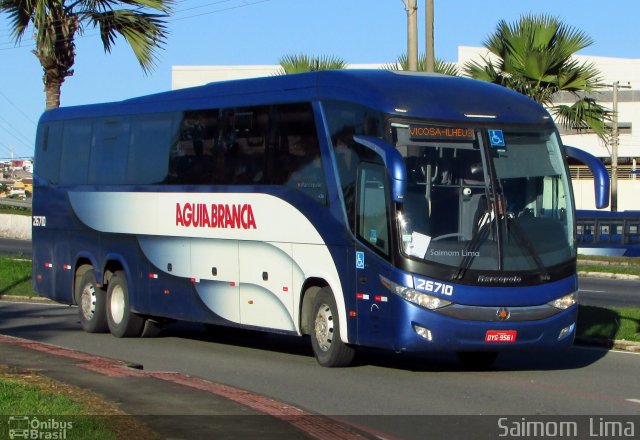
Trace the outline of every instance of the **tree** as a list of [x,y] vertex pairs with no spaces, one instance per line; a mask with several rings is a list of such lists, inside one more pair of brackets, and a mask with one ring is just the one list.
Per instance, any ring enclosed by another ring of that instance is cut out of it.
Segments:
[[46,109],[57,108],[60,104],[61,87],[66,78],[72,75],[75,58],[75,37],[83,35],[89,29],[98,29],[105,52],[109,53],[118,36],[122,36],[132,49],[144,72],[147,73],[154,67],[156,59],[156,50],[162,47],[166,38],[165,18],[170,11],[173,0],[0,0],[0,13],[6,13],[10,21],[12,37],[16,44],[20,42],[28,29],[32,26],[36,46],[34,52],[44,71],[43,80],[46,97]]
[[337,57],[331,56],[309,56],[305,54],[301,54],[297,55],[287,55],[281,58],[279,61],[281,68],[279,75],[325,70],[338,70],[346,68],[346,62]]
[[[466,75],[505,86],[528,96],[547,107],[561,125],[582,130],[591,129],[604,139],[609,131],[606,123],[611,120],[611,112],[596,102],[589,94],[604,86],[598,69],[591,63],[580,63],[571,56],[577,52],[591,45],[592,41],[585,33],[564,24],[557,18],[546,15],[527,15],[521,17],[517,23],[509,24],[503,20],[499,22],[495,31],[483,44],[490,52],[490,56],[483,59],[482,63],[474,61],[467,63],[464,68]],[[554,100],[560,92],[568,92],[574,95],[576,102],[571,105],[555,105]]]
[[[437,73],[452,76],[458,76],[459,73],[455,63],[446,62],[439,59],[435,59],[435,66],[434,73]],[[397,59],[396,63],[385,65],[384,68],[388,70],[409,70],[409,66],[408,59],[406,54],[402,54]],[[426,54],[421,54],[418,60],[417,72],[427,72],[427,58]]]

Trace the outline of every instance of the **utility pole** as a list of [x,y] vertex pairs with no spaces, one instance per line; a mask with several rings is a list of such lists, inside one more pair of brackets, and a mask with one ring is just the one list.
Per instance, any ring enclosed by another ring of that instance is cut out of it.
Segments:
[[407,14],[407,48],[408,70],[411,71],[418,71],[418,55],[417,22],[417,0],[403,0]]
[[620,85],[619,80],[613,83],[612,111],[613,113],[612,126],[611,149],[611,211],[614,212],[618,210],[617,202],[618,184],[618,156],[619,138],[618,115],[618,93],[620,88],[631,88],[631,85],[623,86]]
[[426,72],[435,72],[435,62],[434,39],[434,0],[426,0],[425,17],[426,15]]

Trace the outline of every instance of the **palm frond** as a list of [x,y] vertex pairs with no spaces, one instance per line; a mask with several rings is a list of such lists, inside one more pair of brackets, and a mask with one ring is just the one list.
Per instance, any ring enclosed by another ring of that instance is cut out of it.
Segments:
[[75,40],[76,34],[82,35],[87,27],[99,28],[104,50],[110,52],[118,36],[122,36],[131,47],[144,72],[148,73],[155,64],[157,50],[163,47],[166,40],[167,31],[165,20],[172,8],[175,0],[0,0],[0,12],[8,16],[12,37],[18,44],[28,28],[32,26],[37,47],[32,51],[37,57],[44,71],[43,81],[45,86],[47,108],[59,107],[60,88],[65,78],[73,74],[73,66],[75,62]]
[[[456,64],[444,61],[440,59],[435,59],[434,73],[437,73],[452,76],[458,76],[459,72]],[[409,64],[407,54],[400,54],[395,63],[383,65],[382,69],[389,70],[409,70]],[[419,72],[426,72],[426,54],[424,53],[419,56],[417,70]]]
[[524,15],[516,22],[510,24],[503,20],[499,22],[494,32],[483,42],[496,61],[492,61],[488,57],[478,61],[467,62],[464,69],[465,74],[471,77],[503,85],[526,95],[552,109],[561,124],[581,129],[592,129],[602,137],[606,136],[607,113],[603,107],[585,106],[579,100],[574,106],[554,106],[553,101],[558,92],[567,91],[580,98],[580,92],[591,92],[603,86],[600,72],[591,63],[580,63],[572,56],[578,51],[592,44],[592,40],[582,31],[569,27],[557,18],[549,15]]
[[606,141],[610,135],[611,131],[609,124],[612,120],[614,114],[608,109],[587,98],[581,98],[572,105],[558,105],[551,108],[551,110],[559,124],[565,127],[579,131],[584,130],[590,130]]
[[310,56],[302,53],[295,55],[285,55],[278,61],[282,69],[277,73],[281,75],[324,70],[338,70],[346,68],[346,63],[338,57],[332,56]]
[[132,10],[113,10],[99,13],[88,11],[85,15],[90,25],[99,28],[101,38],[105,52],[110,52],[119,34],[126,40],[144,71],[148,73],[155,64],[156,58],[156,50],[162,47],[166,38],[166,28],[163,20],[165,16]]
[[7,0],[0,0],[0,12],[4,12],[8,17],[10,24],[10,31],[13,39],[16,43],[20,43],[24,34],[32,21],[35,13],[35,9],[32,1],[26,0],[19,0],[15,1]]

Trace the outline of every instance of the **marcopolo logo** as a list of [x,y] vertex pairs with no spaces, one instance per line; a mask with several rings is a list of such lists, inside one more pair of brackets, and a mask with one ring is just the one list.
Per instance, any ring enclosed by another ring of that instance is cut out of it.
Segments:
[[18,416],[10,416],[8,421],[9,429],[9,439],[50,440],[64,440],[68,438],[68,433],[73,427],[73,422],[67,421],[63,421],[53,418],[39,419],[38,417]]

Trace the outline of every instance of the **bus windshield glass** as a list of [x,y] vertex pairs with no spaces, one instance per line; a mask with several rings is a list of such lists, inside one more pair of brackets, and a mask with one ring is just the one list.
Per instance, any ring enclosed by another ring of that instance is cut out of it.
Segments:
[[571,192],[557,136],[553,129],[524,131],[512,129],[490,130],[469,127],[437,126],[403,121],[392,125],[393,141],[405,160],[407,171],[407,193],[398,213],[398,218],[403,254],[413,258],[457,268],[460,273],[467,270],[536,271],[544,274],[547,268],[566,262],[575,256]]

